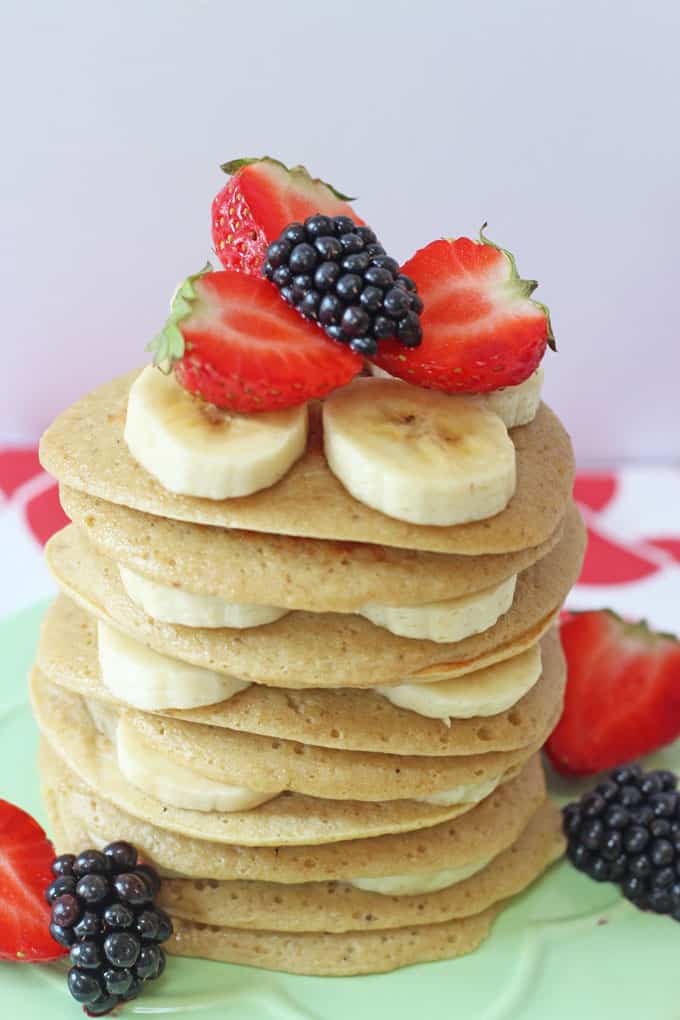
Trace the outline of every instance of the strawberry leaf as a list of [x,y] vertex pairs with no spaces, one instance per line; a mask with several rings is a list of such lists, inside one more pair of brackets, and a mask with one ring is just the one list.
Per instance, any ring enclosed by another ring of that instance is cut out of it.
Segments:
[[[511,268],[511,277],[515,282],[518,292],[524,297],[529,298],[538,286],[538,281],[522,279],[519,274],[514,255],[489,239],[484,232],[489,223],[485,222],[481,226],[479,234],[480,242],[503,253],[509,261]],[[547,320],[547,344],[554,353],[558,350],[552,328],[549,308],[544,304],[532,299],[532,303],[542,310]]]
[[281,161],[269,156],[253,157],[236,159],[225,163],[221,165],[222,171],[229,175],[234,175],[244,168],[253,164],[264,162],[276,164],[292,175],[299,175],[305,178],[310,184],[320,184],[328,188],[336,198],[342,201],[351,202],[356,200],[356,196],[349,196],[341,192],[329,183],[319,178],[313,178],[305,167],[301,165],[289,167]]
[[171,301],[171,312],[163,328],[147,346],[146,350],[154,353],[154,365],[166,374],[171,371],[175,363],[183,357],[185,350],[185,342],[184,337],[179,327],[179,323],[191,314],[193,303],[197,297],[194,285],[195,281],[213,270],[211,263],[207,262],[205,266],[198,272],[188,277],[176,290]]

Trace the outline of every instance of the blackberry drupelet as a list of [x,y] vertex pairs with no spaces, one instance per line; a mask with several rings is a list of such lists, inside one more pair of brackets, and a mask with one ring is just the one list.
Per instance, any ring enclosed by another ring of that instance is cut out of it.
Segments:
[[283,298],[305,317],[318,323],[332,339],[345,343],[358,353],[366,355],[376,354],[379,340],[394,337],[406,348],[418,347],[422,339],[420,317],[423,307],[413,280],[401,274],[398,262],[387,255],[370,228],[355,224],[346,216],[331,217],[318,214],[308,218],[304,224],[293,222],[284,229],[278,239],[268,246],[263,275],[278,287]]
[[71,968],[68,974],[68,986],[72,996],[83,1005],[88,1015],[99,1016],[108,1013],[116,1006],[138,996],[145,982],[159,978],[165,969],[165,954],[159,945],[172,935],[172,923],[167,914],[155,906],[154,900],[160,888],[159,875],[148,865],[138,863],[136,850],[128,843],[119,842],[108,845],[103,852],[89,848],[77,856],[66,855],[56,858],[52,865],[54,879],[44,894],[52,909],[50,931],[54,940],[69,950]]
[[637,764],[618,769],[579,801],[567,805],[563,812],[564,831],[568,841],[567,856],[576,868],[597,881],[610,881],[620,885],[624,896],[641,909],[669,915],[680,922],[680,794],[677,789],[678,779],[673,773],[663,770],[646,772]]

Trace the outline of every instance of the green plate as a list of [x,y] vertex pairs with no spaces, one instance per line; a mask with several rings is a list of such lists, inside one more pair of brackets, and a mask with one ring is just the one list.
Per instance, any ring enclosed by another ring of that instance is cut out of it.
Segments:
[[[430,1018],[435,1012],[453,1020],[676,1020],[680,1017],[676,972],[680,958],[680,925],[668,919],[638,912],[623,900],[611,885],[597,885],[561,862],[501,915],[489,940],[473,955],[455,961],[412,966],[387,975],[350,978],[304,978],[238,966],[170,958],[165,977],[125,1010],[123,1015],[171,1013],[180,1020],[348,1020]],[[37,736],[26,699],[25,678],[33,655],[44,604],[0,623],[2,678],[0,706],[0,795],[24,807],[44,823],[35,768]],[[6,1017],[24,1020],[68,1020],[82,1014],[65,989],[65,968],[0,963],[0,998]],[[654,764],[680,769],[679,745],[654,756]],[[553,792],[562,799],[580,794],[579,786],[552,779]]]

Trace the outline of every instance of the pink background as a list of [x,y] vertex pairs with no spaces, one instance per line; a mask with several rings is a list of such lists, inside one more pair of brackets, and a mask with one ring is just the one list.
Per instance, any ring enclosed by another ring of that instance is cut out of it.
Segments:
[[123,0],[107,5],[75,0],[40,5],[10,0],[2,5],[3,156],[0,162],[0,269],[5,286],[0,437],[33,440],[56,412],[89,387],[144,360],[144,345],[162,322],[175,283],[202,264],[209,251],[209,205],[223,179],[217,164],[231,157],[270,152],[289,162],[301,162],[361,199],[357,206],[400,258],[439,234],[471,234],[488,218],[490,237],[516,250],[522,274],[542,281],[537,296],[551,306],[560,353],[547,359],[547,396],[572,430],[580,463],[678,458],[680,351],[678,289],[680,142],[678,123],[680,5],[674,0],[596,0],[447,3],[430,0],[345,0],[340,4],[295,0],[237,4],[214,0]]

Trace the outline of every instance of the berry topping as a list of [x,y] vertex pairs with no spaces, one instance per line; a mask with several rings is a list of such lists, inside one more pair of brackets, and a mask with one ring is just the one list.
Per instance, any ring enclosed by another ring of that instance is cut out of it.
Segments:
[[229,271],[212,272],[206,271],[188,278],[174,296],[170,318],[164,329],[149,347],[155,351],[155,363],[164,368],[173,365],[177,379],[185,389],[220,408],[247,413],[280,410],[323,397],[336,388],[349,382],[362,368],[361,359],[352,352],[328,341],[316,326],[305,322],[281,301],[275,288],[263,279]]
[[55,858],[51,866],[52,874],[56,877],[63,876],[72,876],[74,872],[75,855],[71,854],[65,854]]
[[356,225],[344,216],[331,217],[318,213],[305,219],[304,223],[289,223],[267,249],[262,273],[278,287],[283,298],[303,316],[318,323],[332,339],[341,341],[357,352],[366,355],[376,354],[380,338],[392,337],[402,346],[417,347],[421,339],[419,314],[423,307],[411,281],[406,282],[395,259],[386,255],[370,228]]
[[[172,936],[172,923],[165,912],[155,907],[153,900],[160,888],[160,879],[155,870],[148,865],[138,863],[137,850],[126,842],[116,842],[105,847],[103,852],[87,849],[77,856],[63,855],[52,862],[52,873],[57,876],[46,889],[45,898],[51,905],[50,935],[58,944],[68,950],[71,967],[68,974],[68,986],[73,998],[84,1005],[89,1015],[99,1016],[111,1011],[114,1007],[137,996],[146,981],[159,978],[165,968],[165,954],[159,945]],[[72,883],[63,893],[61,884]],[[44,872],[49,877],[49,857]]]
[[76,878],[72,875],[62,875],[52,881],[45,891],[45,899],[48,905],[52,905],[54,901],[66,894],[70,894],[75,893],[76,885]]
[[[52,846],[38,823],[22,810],[4,800],[0,800],[0,960],[20,962],[45,962],[55,960],[63,956],[70,945],[69,929],[52,920],[52,913],[56,910],[58,917],[69,917],[73,914],[72,875],[62,870],[50,870],[55,855]],[[54,886],[64,879],[70,880],[66,885]],[[48,884],[51,890],[49,899],[45,891]]]
[[[562,622],[561,637],[567,661],[568,675],[564,712],[547,745],[547,751],[553,766],[564,774],[589,775],[610,768],[655,750],[680,736],[680,642],[671,635],[655,633],[643,622],[635,624],[627,623],[609,610],[572,614]],[[641,800],[642,794],[636,783],[625,792],[632,808]],[[662,812],[662,801],[655,810]]]
[[[115,842],[106,847],[104,855],[108,862],[111,873],[116,874],[133,870],[137,864],[137,853],[134,847],[125,842]],[[157,878],[157,876],[154,870],[145,866],[139,869],[143,874],[146,870]]]
[[645,772],[636,764],[618,770],[579,801],[566,806],[563,813],[564,830],[568,843],[567,855],[575,867],[597,881],[609,881],[619,884],[624,895],[639,908],[670,915],[680,921],[680,796],[677,791],[677,776],[664,770]]
[[96,850],[88,850],[78,855],[73,864],[73,874],[79,877],[91,875],[104,875],[108,874],[109,868],[108,861],[104,854]]
[[390,374],[420,386],[452,393],[486,392],[520,384],[536,370],[548,344],[554,347],[548,310],[530,297],[537,283],[520,279],[512,255],[493,244],[480,231],[480,241],[463,238],[434,241],[414,255],[397,278],[401,286],[411,292],[415,282],[419,296],[410,310],[417,315],[423,301],[421,324],[423,339],[417,350],[404,350],[402,345],[416,346],[408,341],[416,332],[415,318],[409,317],[397,339],[381,344],[373,361]]
[[[212,236],[216,254],[224,268],[260,276],[268,244],[284,232],[284,228],[293,221],[303,220],[316,212],[327,214],[318,218],[328,221],[328,217],[341,216],[347,230],[356,226],[349,199],[321,180],[312,178],[303,166],[287,168],[284,164],[267,156],[260,159],[241,159],[224,164],[222,168],[232,178],[214,199],[212,206]],[[306,238],[304,234],[291,228],[281,240],[293,246]]]

